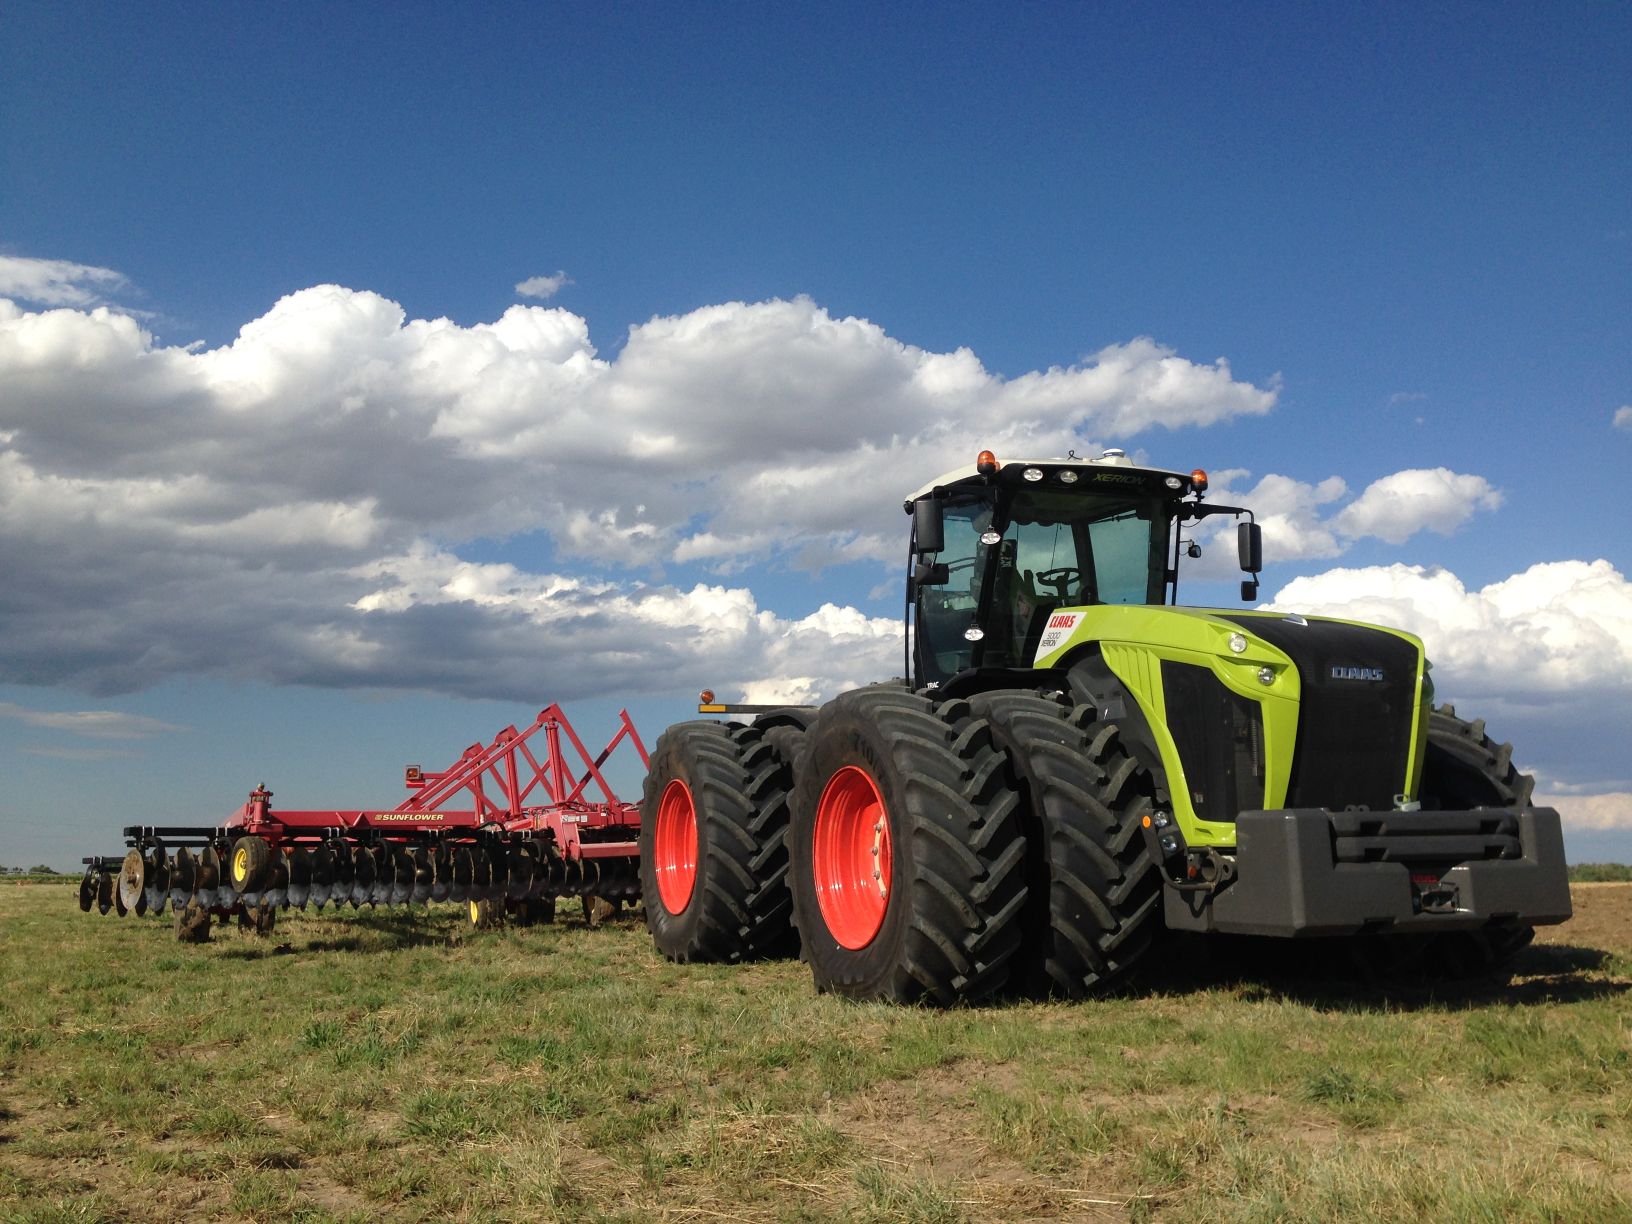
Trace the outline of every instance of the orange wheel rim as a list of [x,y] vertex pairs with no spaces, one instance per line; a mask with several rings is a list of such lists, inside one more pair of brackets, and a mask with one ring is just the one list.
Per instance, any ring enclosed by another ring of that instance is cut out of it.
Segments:
[[855,951],[868,945],[880,930],[888,906],[892,873],[892,853],[887,812],[875,782],[863,769],[848,765],[831,776],[818,803],[813,834],[813,871],[819,908],[830,933],[841,946]]
[[697,871],[698,845],[697,821],[692,794],[683,781],[674,778],[665,788],[658,807],[654,840],[654,865],[659,898],[669,913],[679,914],[687,908],[694,892]]

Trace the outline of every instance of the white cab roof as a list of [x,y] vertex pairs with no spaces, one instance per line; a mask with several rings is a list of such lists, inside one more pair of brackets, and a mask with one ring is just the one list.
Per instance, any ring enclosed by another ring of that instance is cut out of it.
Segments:
[[[1066,467],[1088,470],[1095,468],[1123,468],[1160,476],[1177,476],[1189,482],[1189,473],[1136,465],[1119,450],[1108,450],[1095,459],[1069,457],[1037,458],[1009,458],[996,456],[1002,468],[1036,466],[1056,469]],[[944,488],[981,477],[977,465],[972,463],[947,473],[921,487],[906,499],[908,505],[939,488]]]

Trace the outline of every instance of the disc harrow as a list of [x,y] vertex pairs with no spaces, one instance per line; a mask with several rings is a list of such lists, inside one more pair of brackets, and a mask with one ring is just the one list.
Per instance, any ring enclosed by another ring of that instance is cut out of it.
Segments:
[[127,826],[125,855],[87,857],[78,895],[81,910],[175,916],[177,937],[187,942],[207,938],[211,917],[269,933],[280,909],[464,904],[476,926],[552,920],[558,897],[581,897],[588,917],[594,905],[617,907],[640,896],[638,856],[640,806],[620,800],[602,770],[625,743],[637,753],[644,771],[649,755],[626,710],[606,747],[592,756],[558,705],[551,704],[525,729],[507,726],[488,745],[473,744],[446,770],[405,769],[408,798],[391,810],[280,810],[264,784],[256,787],[244,805],[217,826]]

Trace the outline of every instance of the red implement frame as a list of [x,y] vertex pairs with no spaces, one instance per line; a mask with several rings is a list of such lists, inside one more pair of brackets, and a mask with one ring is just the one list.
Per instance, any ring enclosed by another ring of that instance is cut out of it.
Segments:
[[[390,838],[467,830],[552,833],[559,852],[567,860],[627,857],[638,853],[639,806],[619,799],[601,769],[624,740],[632,744],[645,768],[649,762],[647,751],[626,709],[619,712],[619,728],[600,752],[592,757],[559,706],[552,703],[524,730],[506,726],[489,745],[473,744],[447,769],[427,772],[411,765],[404,773],[411,796],[392,810],[273,810],[270,791],[259,786],[222,827],[236,834],[257,834],[276,844],[370,832]],[[536,754],[527,741],[543,731],[543,751]],[[581,761],[581,774],[568,760],[563,740]],[[592,785],[600,798],[590,801],[585,794]],[[445,806],[460,801],[470,806]]]

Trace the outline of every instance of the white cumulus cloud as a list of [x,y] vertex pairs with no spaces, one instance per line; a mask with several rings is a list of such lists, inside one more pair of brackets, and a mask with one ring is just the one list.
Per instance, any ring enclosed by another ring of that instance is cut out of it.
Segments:
[[1447,569],[1402,565],[1341,569],[1295,579],[1282,588],[1269,606],[1278,610],[1325,614],[1401,627],[1424,638],[1443,693],[1448,675],[1461,690],[1508,699],[1542,700],[1562,695],[1623,699],[1632,687],[1632,583],[1607,560],[1554,562],[1535,565],[1508,579],[1471,591]]
[[573,283],[565,271],[559,271],[553,275],[542,275],[530,277],[516,284],[513,290],[520,296],[547,300],[557,294],[562,288]]
[[[1482,476],[1441,469],[1407,469],[1379,479],[1351,498],[1347,483],[1336,475],[1312,482],[1272,473],[1249,485],[1252,473],[1237,468],[1211,473],[1210,502],[1251,507],[1263,531],[1266,563],[1273,565],[1336,558],[1349,551],[1357,540],[1370,537],[1398,545],[1423,530],[1449,535],[1477,513],[1499,509],[1503,495]],[[1225,579],[1236,571],[1231,522],[1219,517],[1194,526],[1190,532],[1204,547],[1203,560],[1187,564],[1184,571],[1193,578]]]
[[[1461,716],[1486,718],[1492,737],[1515,744],[1517,767],[1538,777],[1537,802],[1557,807],[1569,827],[1588,829],[1632,827],[1624,770],[1632,723],[1632,583],[1607,560],[1540,563],[1506,579],[1471,589],[1445,568],[1399,565],[1332,570],[1287,582],[1269,606],[1279,610],[1321,614],[1403,628],[1422,637],[1431,661],[1437,701],[1454,703]],[[1623,776],[1605,778],[1606,764]]]
[[1494,510],[1501,505],[1502,495],[1481,476],[1456,473],[1443,468],[1403,470],[1373,482],[1332,520],[1337,530],[1352,537],[1372,536],[1397,545],[1424,529],[1448,535],[1482,509]]
[[[1270,411],[1277,393],[1235,379],[1224,361],[1198,365],[1149,338],[1104,347],[1080,362],[1005,380],[966,349],[939,354],[902,343],[865,318],[836,318],[808,299],[726,303],[633,326],[615,361],[600,357],[583,318],[559,308],[516,304],[490,324],[414,318],[380,295],[324,284],[289,295],[213,350],[164,344],[132,317],[103,307],[32,310],[0,297],[0,605],[9,633],[0,679],[119,693],[192,672],[301,683],[528,696],[711,682],[792,692],[878,678],[898,670],[894,626],[839,607],[785,619],[765,611],[743,585],[666,586],[663,567],[697,563],[721,579],[759,561],[810,567],[898,557],[901,496],[922,477],[960,464],[980,448],[1046,455],[1155,428],[1202,424]],[[559,574],[464,563],[461,546],[533,532],[549,537]]]
[[0,297],[8,297],[47,307],[89,307],[104,304],[110,295],[128,287],[128,279],[114,270],[62,260],[0,255]]
[[1632,405],[1626,405],[1617,409],[1613,417],[1613,427],[1632,431]]
[[1538,789],[1532,800],[1538,806],[1553,807],[1559,811],[1561,820],[1566,827],[1589,830],[1632,830],[1632,792],[1622,791],[1583,793],[1576,789],[1556,791]]

